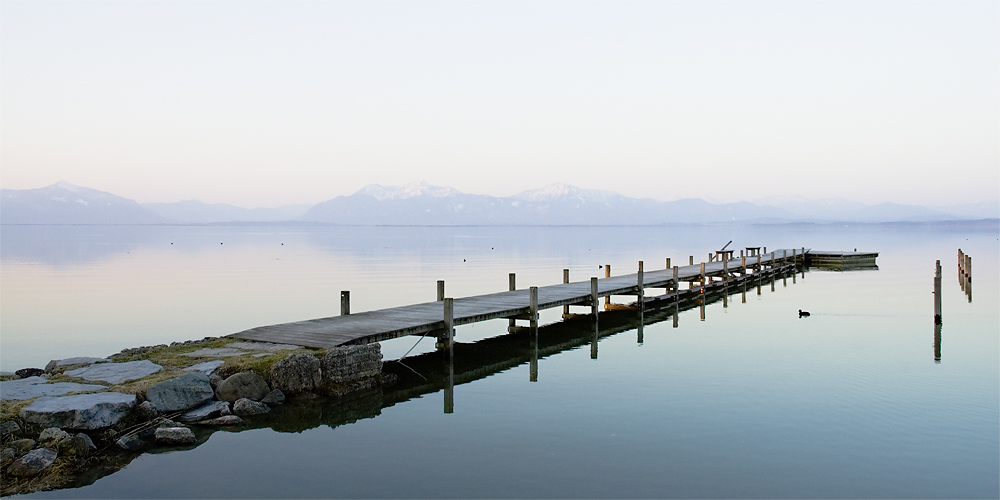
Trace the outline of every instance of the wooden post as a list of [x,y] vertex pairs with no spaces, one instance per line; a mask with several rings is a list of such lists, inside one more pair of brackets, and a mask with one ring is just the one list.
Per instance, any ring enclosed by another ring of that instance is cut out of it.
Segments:
[[[516,291],[515,280],[515,273],[509,273],[509,291]],[[512,318],[509,321],[509,330],[514,328],[516,325],[516,320]]]
[[598,314],[599,299],[598,294],[598,277],[591,277],[591,314],[596,318]]
[[341,291],[341,315],[350,315],[350,291]]
[[643,306],[644,295],[643,284],[643,261],[638,261],[637,282],[637,303],[640,310]]
[[[605,267],[605,278],[607,278],[611,277],[611,266],[612,265],[608,264]],[[610,305],[611,297],[610,295],[605,297],[605,306],[606,310]]]
[[529,348],[531,352],[529,367],[529,382],[537,382],[538,378],[538,331],[536,327],[530,334],[530,343]]
[[437,301],[443,301],[445,297],[445,280],[437,280]]
[[756,256],[757,258],[756,267],[754,272],[757,273],[761,272],[762,266],[762,254],[758,253]]
[[[700,282],[702,287],[705,287],[706,277],[705,263],[703,262],[701,263],[700,264]],[[702,290],[702,293],[704,293],[704,290]]]
[[769,266],[772,271],[775,267],[775,252],[771,252],[770,257]]
[[767,253],[766,247],[767,249],[766,245],[764,248],[763,246],[763,250],[762,253]]
[[[569,269],[563,269],[563,283],[566,284],[570,283],[569,273]],[[563,317],[566,318],[569,314],[569,305],[565,305],[563,308]]]
[[724,282],[729,280],[728,279],[728,261],[729,260],[724,257],[723,258],[723,272],[722,277]]
[[678,266],[674,266],[673,269],[673,288],[674,292],[678,292],[679,290],[679,270]]
[[[741,274],[744,278],[746,276],[747,272],[746,256],[741,254]],[[742,254],[742,250],[741,253]]]
[[936,260],[935,275],[933,282],[934,306],[934,322],[937,326],[942,323],[942,310],[941,287],[941,269],[940,260]]
[[529,309],[530,325],[533,330],[537,330],[538,324],[538,287],[533,286],[529,288]]
[[671,264],[671,258],[667,257],[669,258],[666,258],[666,265],[665,269],[669,269],[672,267]]
[[805,248],[803,247],[801,247],[801,253],[800,251],[801,260],[803,267],[805,264]]
[[692,254],[690,257],[689,255],[689,265],[694,265],[694,258]]
[[445,338],[447,343],[447,347],[450,351],[453,345],[454,333],[454,309],[453,298],[443,298],[443,316],[445,327]]

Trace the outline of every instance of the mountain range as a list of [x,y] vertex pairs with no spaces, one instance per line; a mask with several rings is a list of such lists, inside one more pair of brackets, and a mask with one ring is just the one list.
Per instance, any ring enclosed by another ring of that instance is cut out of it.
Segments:
[[0,189],[0,224],[195,224],[273,222],[298,222],[355,225],[648,225],[674,223],[756,222],[761,223],[803,222],[875,222],[967,220],[999,217],[1000,205],[996,202],[932,208],[891,203],[869,205],[842,199],[809,200],[798,197],[775,197],[749,202],[713,204],[700,199],[665,201],[632,198],[610,191],[583,189],[564,184],[556,184],[506,197],[470,194],[421,182],[397,186],[369,185],[351,195],[341,196],[313,205],[307,204],[251,209],[222,204],[207,204],[193,200],[170,203],[139,203],[119,196],[61,181],[43,188],[20,190]]

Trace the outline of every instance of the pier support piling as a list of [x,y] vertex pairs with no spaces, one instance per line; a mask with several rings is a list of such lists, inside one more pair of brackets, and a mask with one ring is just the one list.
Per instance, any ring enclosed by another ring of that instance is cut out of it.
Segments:
[[350,315],[350,291],[341,291],[341,315]]
[[445,297],[445,284],[444,280],[437,280],[437,301],[443,301]]
[[[566,284],[570,283],[569,269],[563,269],[563,283]],[[564,318],[568,317],[570,312],[569,305],[565,305],[563,308],[563,316]]]

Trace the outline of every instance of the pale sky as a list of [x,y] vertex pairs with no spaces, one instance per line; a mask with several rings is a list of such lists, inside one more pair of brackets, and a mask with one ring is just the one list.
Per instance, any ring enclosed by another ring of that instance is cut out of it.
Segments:
[[608,2],[464,1],[460,2],[22,1],[0,1],[0,188],[37,188],[63,180],[149,203],[191,199],[250,207],[320,202],[373,183],[400,184],[421,180],[471,193],[505,196],[557,182],[663,200],[697,196],[716,201],[752,200],[777,195],[936,205],[1000,199],[1000,1],[712,1]]

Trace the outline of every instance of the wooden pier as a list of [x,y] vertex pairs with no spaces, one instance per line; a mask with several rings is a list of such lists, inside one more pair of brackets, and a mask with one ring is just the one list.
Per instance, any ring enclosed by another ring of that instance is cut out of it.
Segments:
[[[351,314],[349,310],[349,294],[342,295],[342,315],[260,327],[229,335],[236,338],[321,348],[376,342],[408,335],[443,334],[446,340],[455,326],[502,318],[513,320],[527,320],[537,325],[538,311],[565,306],[587,306],[595,319],[599,311],[599,298],[615,295],[636,295],[638,307],[662,301],[676,301],[692,294],[701,294],[715,282],[741,281],[780,269],[805,265],[807,249],[779,249],[765,254],[649,271],[644,269],[640,260],[637,273],[524,289],[514,289],[514,274],[510,275],[510,291],[453,299],[439,296],[437,301]],[[645,298],[646,289],[666,290],[664,296]],[[681,282],[689,283],[687,289],[681,289]],[[439,282],[439,291],[444,290]]]
[[867,252],[823,251],[810,250],[807,254],[806,265],[839,271],[856,270],[877,269],[876,260],[878,256],[878,252]]

